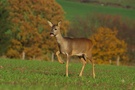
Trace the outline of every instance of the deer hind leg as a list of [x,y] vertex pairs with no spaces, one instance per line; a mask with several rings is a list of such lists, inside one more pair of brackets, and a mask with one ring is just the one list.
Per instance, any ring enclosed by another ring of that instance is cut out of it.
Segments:
[[92,73],[94,80],[95,78],[95,67],[94,69],[95,65],[93,59],[89,60],[92,62]]
[[92,55],[90,54],[89,53],[90,57],[89,55],[88,60],[90,60],[92,64],[92,75],[95,80],[95,67],[94,69],[95,65],[93,59],[92,60]]
[[58,59],[59,63],[64,64],[64,63],[60,56],[59,57],[60,51],[58,51],[57,50],[56,55]]
[[78,58],[80,58],[83,65],[79,75],[81,77],[83,73],[86,63],[86,60],[84,56],[80,57]]
[[95,65],[93,59],[90,59],[90,60],[92,64],[92,75],[95,80],[95,67],[94,69]]

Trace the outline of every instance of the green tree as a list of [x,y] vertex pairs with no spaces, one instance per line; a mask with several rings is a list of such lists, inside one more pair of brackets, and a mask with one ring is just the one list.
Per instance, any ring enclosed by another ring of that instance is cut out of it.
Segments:
[[68,23],[64,18],[64,12],[61,7],[61,6],[57,4],[54,0],[13,0],[9,0],[10,19],[12,23],[12,29],[11,27],[12,32],[12,36],[11,45],[7,54],[8,57],[14,57],[19,58],[24,51],[25,53],[27,58],[30,59],[34,57],[38,59],[43,59],[45,56],[48,57],[47,53],[56,50],[57,46],[55,40],[56,39],[51,38],[49,34],[50,30],[50,28],[47,22],[47,20],[49,20],[55,23],[61,20],[63,21],[62,30],[66,30]]
[[4,54],[6,51],[8,47],[10,38],[9,35],[10,35],[9,32],[10,23],[7,18],[8,18],[9,12],[6,7],[7,7],[7,2],[5,1],[0,1],[0,55],[4,55]]
[[102,27],[101,27],[97,29],[97,33],[93,34],[91,37],[92,40],[94,44],[93,52],[93,56],[95,57],[97,63],[109,63],[109,60],[116,60],[117,57],[121,57],[121,60],[125,61],[125,63],[128,58],[125,54],[127,49],[127,45],[123,40],[119,40],[116,36],[117,36],[117,31],[116,29],[112,30],[108,28]]

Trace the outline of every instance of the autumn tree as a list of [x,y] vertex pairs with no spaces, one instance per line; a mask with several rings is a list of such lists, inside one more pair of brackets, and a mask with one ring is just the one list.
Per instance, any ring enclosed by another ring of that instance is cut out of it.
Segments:
[[97,23],[93,22],[94,23],[100,27],[100,26],[103,27],[107,27],[113,30],[113,28],[116,28],[118,31],[117,36],[119,39],[123,39],[126,43],[128,43],[127,47],[127,51],[129,52],[127,52],[130,59],[130,61],[128,62],[135,63],[135,39],[134,41],[135,35],[134,36],[135,30],[135,21],[133,18],[132,20],[128,18],[122,18],[122,16],[116,15],[103,14],[97,13],[98,14],[94,14],[91,18],[92,18],[92,21],[97,21],[95,22]]
[[12,36],[11,45],[7,53],[7,56],[15,58],[13,57],[19,58],[22,53],[25,52],[26,58],[29,59],[33,58],[42,59],[43,59],[45,56],[47,60],[48,54],[47,56],[48,52],[52,52],[56,50],[57,46],[55,41],[54,39],[50,37],[49,33],[51,28],[49,26],[47,22],[47,20],[49,20],[55,23],[61,20],[63,23],[61,29],[65,31],[67,27],[68,23],[64,18],[64,12],[61,7],[61,6],[57,4],[54,0],[13,0],[9,0],[10,19],[12,23],[12,29],[11,27],[12,32]]
[[115,60],[119,57],[121,57],[121,60],[126,61],[128,57],[125,54],[127,49],[127,45],[123,40],[119,40],[116,36],[117,36],[117,31],[116,29],[112,30],[108,28],[104,27],[99,27],[101,28],[98,28],[96,33],[91,36],[91,38],[94,44],[93,52],[93,56],[97,63],[109,63],[109,60],[113,60],[117,61]]
[[9,36],[10,36],[9,32],[11,31],[9,31],[10,23],[7,18],[8,18],[9,12],[6,7],[7,7],[7,2],[5,1],[0,1],[0,55],[4,55],[8,47],[10,38]]

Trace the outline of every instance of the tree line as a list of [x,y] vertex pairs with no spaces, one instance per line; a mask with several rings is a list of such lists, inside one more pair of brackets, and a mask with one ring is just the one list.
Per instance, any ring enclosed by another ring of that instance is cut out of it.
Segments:
[[134,37],[133,33],[134,25],[132,24],[130,25],[124,22],[121,18],[122,17],[117,16],[98,14],[91,16],[89,15],[85,17],[81,18],[76,16],[74,20],[69,24],[69,21],[66,20],[64,16],[64,12],[61,6],[53,0],[12,0],[13,1],[9,0],[2,2],[1,0],[0,5],[0,54],[1,56],[5,56],[9,58],[20,58],[31,59],[50,60],[51,54],[57,50],[57,44],[55,38],[50,37],[49,33],[51,28],[49,26],[47,22],[48,19],[50,21],[57,25],[57,22],[61,20],[62,21],[62,25],[61,27],[62,33],[68,35],[66,36],[75,37],[86,37],[92,39],[93,43],[94,43],[93,54],[96,63],[108,63],[110,60],[113,61],[119,58],[120,58],[121,61],[125,63],[129,62],[130,55],[133,59],[133,55],[132,55],[128,53],[133,53],[131,49],[128,47],[130,47],[135,44],[134,43],[133,39]]
[[28,59],[33,59],[31,58],[40,59],[48,59],[48,55],[49,51],[50,53],[56,50],[58,48],[57,47],[55,39],[51,38],[49,34],[50,30],[50,28],[47,23],[47,20],[49,20],[55,23],[56,23],[61,20],[63,22],[61,27],[64,33],[65,32],[66,32],[68,24],[68,22],[64,17],[64,12],[60,5],[53,0],[12,0],[8,0],[4,2],[0,2],[1,7],[0,8],[0,41],[1,39],[0,44],[1,55],[3,55],[9,58],[21,58],[23,52],[24,54],[25,52],[25,58]]

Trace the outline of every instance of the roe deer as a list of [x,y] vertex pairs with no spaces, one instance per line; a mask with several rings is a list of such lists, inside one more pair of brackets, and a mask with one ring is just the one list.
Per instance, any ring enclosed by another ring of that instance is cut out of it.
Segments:
[[49,20],[48,23],[50,25],[52,29],[50,33],[50,36],[52,36],[56,37],[56,39],[58,43],[59,51],[56,52],[57,57],[59,62],[62,63],[64,62],[62,61],[60,56],[58,55],[61,53],[66,55],[67,56],[66,67],[66,75],[68,78],[68,67],[69,61],[71,56],[75,55],[79,57],[81,60],[83,65],[81,70],[79,76],[82,76],[83,71],[86,64],[86,59],[90,60],[92,63],[92,74],[94,79],[95,77],[94,62],[93,63],[92,56],[92,50],[93,44],[91,40],[84,38],[74,38],[64,37],[61,35],[60,28],[61,22],[57,22],[59,23],[56,25],[52,24]]

